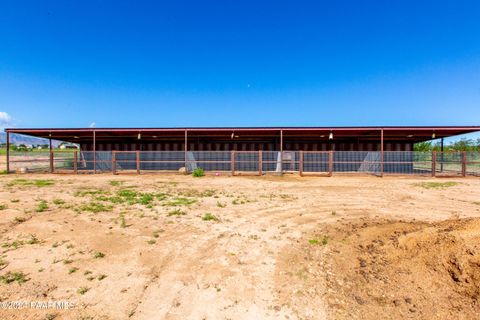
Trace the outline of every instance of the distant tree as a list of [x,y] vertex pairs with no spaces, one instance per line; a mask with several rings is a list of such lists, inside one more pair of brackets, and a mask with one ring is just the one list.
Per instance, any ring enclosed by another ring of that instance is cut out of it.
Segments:
[[457,141],[456,141],[449,145],[449,149],[457,151],[471,151],[475,149],[475,144],[473,140],[471,139],[470,139],[463,138]]
[[431,141],[424,141],[426,142],[421,142],[414,144],[414,151],[420,151],[424,152],[427,151],[431,151],[433,147]]

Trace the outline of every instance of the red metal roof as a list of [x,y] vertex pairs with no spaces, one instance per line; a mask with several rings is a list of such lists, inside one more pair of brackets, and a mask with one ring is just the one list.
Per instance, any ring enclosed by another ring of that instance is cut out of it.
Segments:
[[146,137],[155,138],[159,136],[179,137],[184,135],[186,130],[189,136],[216,137],[230,135],[235,132],[240,133],[244,136],[259,137],[277,136],[282,132],[284,137],[316,137],[329,134],[332,131],[337,138],[368,137],[372,138],[380,136],[380,132],[383,128],[385,140],[396,139],[409,140],[414,142],[419,141],[431,140],[434,132],[436,138],[440,138],[480,131],[480,126],[369,126],[367,127],[209,127],[143,128],[7,128],[4,132],[23,134],[39,137],[75,142],[84,141],[91,138],[94,131],[97,138],[109,139],[113,140],[136,136],[139,133]]

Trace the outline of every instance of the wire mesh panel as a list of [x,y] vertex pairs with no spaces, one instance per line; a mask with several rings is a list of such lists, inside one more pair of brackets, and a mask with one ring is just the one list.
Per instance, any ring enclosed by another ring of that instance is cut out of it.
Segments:
[[234,172],[259,172],[259,151],[237,151],[233,154],[235,155],[234,164]]
[[112,151],[81,151],[78,161],[78,171],[91,171],[95,170],[97,172],[105,172],[112,171]]
[[300,152],[296,151],[283,151],[282,154],[282,171],[285,172],[298,172],[300,169],[299,165],[300,163]]
[[115,164],[115,171],[117,172],[126,171],[137,170],[137,153],[134,151],[115,151],[114,160]]
[[[139,170],[156,171],[177,171],[181,168],[185,166],[185,152],[181,151],[138,151],[139,161]],[[134,153],[134,161],[136,161],[136,153]]]
[[366,173],[381,174],[381,152],[373,151],[338,151],[333,153],[333,172],[349,172],[354,173],[361,172]]
[[53,154],[53,160],[54,170],[55,172],[62,171],[73,171],[75,168],[75,161],[74,157],[78,154],[76,152],[72,151],[54,151]]
[[427,175],[431,175],[432,171],[432,153],[430,152],[399,151],[385,151],[383,157],[384,162],[383,169],[385,174],[410,174]]
[[463,169],[463,152],[436,152],[436,163],[435,167],[436,171],[436,175],[462,175]]
[[9,158],[10,170],[15,171],[20,170],[24,170],[30,172],[48,172],[50,169],[50,151],[35,151],[10,151]]
[[303,172],[308,173],[329,173],[329,156],[330,158],[329,152],[303,152]]
[[476,151],[465,152],[466,168],[466,175],[480,176],[480,152]]
[[275,172],[280,173],[281,171],[281,166],[282,162],[281,157],[281,153],[277,151],[262,151],[262,172]]
[[188,171],[192,171],[197,168],[201,168],[207,171],[231,171],[231,151],[194,151],[192,152],[188,152],[187,156],[188,166]]

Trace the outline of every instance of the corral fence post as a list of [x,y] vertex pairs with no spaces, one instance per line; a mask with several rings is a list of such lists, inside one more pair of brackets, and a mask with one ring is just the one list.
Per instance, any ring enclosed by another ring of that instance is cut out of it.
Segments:
[[435,177],[436,175],[436,157],[437,155],[435,150],[433,151],[432,152],[432,156],[431,171],[432,171],[431,173],[432,177]]
[[236,157],[235,151],[231,151],[231,173],[233,177],[235,174],[235,155]]
[[53,139],[49,138],[49,169],[50,173],[53,173],[54,171],[54,163],[53,156],[54,158],[52,147],[52,140]]
[[466,151],[463,151],[462,154],[462,176],[465,177],[466,175],[467,158],[467,154]]
[[304,157],[303,150],[300,150],[299,155],[299,175],[302,176],[303,176],[303,165]]
[[262,176],[263,172],[262,173],[263,167],[262,169],[263,165],[263,154],[262,150],[259,150],[258,153],[258,165],[259,175]]
[[75,151],[73,155],[73,166],[74,174],[77,174],[77,151]]
[[7,174],[10,173],[10,132],[7,131],[6,136],[6,172]]
[[138,149],[136,152],[136,168],[137,174],[140,174],[140,152]]
[[114,149],[112,152],[112,157],[111,155],[112,161],[112,174],[115,175],[116,175],[116,152]]
[[331,150],[329,151],[328,162],[329,172],[329,176],[332,176],[333,172],[333,151]]

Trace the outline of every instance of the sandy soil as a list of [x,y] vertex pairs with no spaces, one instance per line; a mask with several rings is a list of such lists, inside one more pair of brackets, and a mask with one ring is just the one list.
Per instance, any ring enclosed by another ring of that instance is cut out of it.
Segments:
[[[323,178],[286,176],[282,177],[194,177],[177,175],[26,175],[0,175],[0,251],[0,302],[66,300],[76,305],[68,310],[22,308],[18,310],[0,309],[0,319],[224,319],[304,319],[451,318],[473,319],[478,312],[479,251],[477,247],[480,221],[467,218],[480,216],[480,179],[377,178],[368,176]],[[25,283],[9,282],[14,272],[25,277]],[[423,184],[433,182],[459,182],[441,187]],[[203,220],[208,212],[218,219]]]

